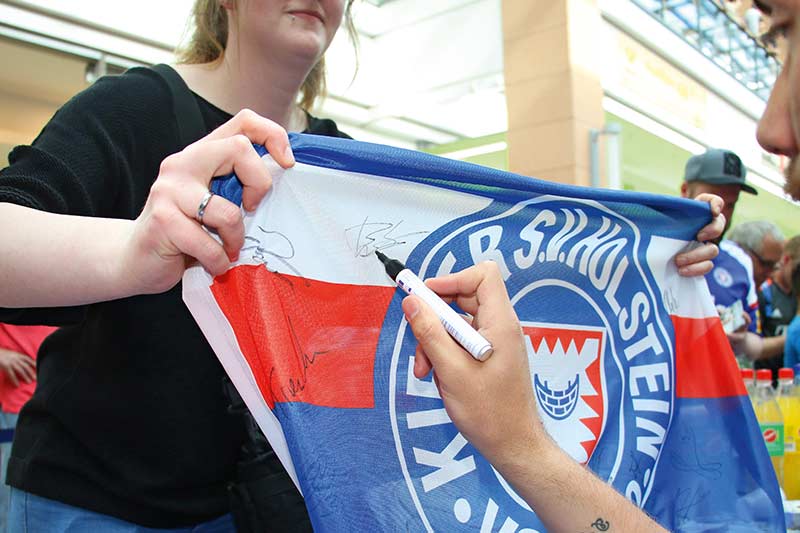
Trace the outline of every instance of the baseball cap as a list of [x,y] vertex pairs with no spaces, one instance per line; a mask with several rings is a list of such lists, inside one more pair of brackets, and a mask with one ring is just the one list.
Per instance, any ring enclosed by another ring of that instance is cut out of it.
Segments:
[[738,155],[729,150],[719,149],[709,149],[705,153],[693,156],[686,163],[684,180],[688,182],[699,182],[714,185],[740,185],[743,191],[756,195],[758,190],[745,182],[746,169]]

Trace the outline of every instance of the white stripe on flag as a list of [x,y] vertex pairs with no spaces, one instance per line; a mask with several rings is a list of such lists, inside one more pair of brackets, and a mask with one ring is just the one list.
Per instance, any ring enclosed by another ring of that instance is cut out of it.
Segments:
[[426,185],[382,177],[323,168],[298,163],[290,170],[279,169],[270,158],[263,158],[273,177],[273,186],[258,210],[245,214],[246,235],[250,236],[238,264],[252,264],[266,261],[270,270],[333,283],[384,286],[393,285],[373,253],[377,249],[404,262],[413,249],[432,232],[453,220],[485,208],[491,202],[487,198]]
[[713,305],[707,285],[703,277],[688,277],[680,276],[674,261],[674,255],[697,244],[669,238],[653,236],[647,251],[647,259],[665,305],[670,315],[692,318],[704,318],[718,316],[716,310]]

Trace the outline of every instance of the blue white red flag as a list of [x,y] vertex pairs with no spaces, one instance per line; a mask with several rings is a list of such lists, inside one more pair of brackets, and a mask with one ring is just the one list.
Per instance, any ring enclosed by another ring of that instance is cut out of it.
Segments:
[[[375,256],[376,249],[402,261],[424,279],[490,260],[498,263],[525,334],[535,393],[545,426],[561,447],[672,531],[784,531],[783,515],[777,482],[754,414],[703,278],[679,277],[672,259],[710,218],[707,205],[677,198],[560,185],[420,153],[347,140],[297,135],[290,137],[298,165],[284,172],[265,155],[275,183],[258,209],[245,215],[246,241],[238,263],[214,279],[200,267],[189,268],[184,278],[184,299],[248,405],[302,491],[316,531],[432,531],[531,532],[544,530],[535,513],[461,435],[448,418],[431,377],[417,380],[412,373],[416,343],[399,307],[402,297]],[[215,191],[239,202],[242,190],[234,178],[214,183]]]

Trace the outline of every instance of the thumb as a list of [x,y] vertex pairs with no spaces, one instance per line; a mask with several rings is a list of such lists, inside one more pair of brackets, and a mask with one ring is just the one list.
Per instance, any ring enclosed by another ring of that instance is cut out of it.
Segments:
[[427,304],[417,296],[411,295],[403,300],[402,305],[403,311],[420,346],[437,372],[442,372],[442,366],[456,364],[460,357],[463,362],[463,356],[470,357],[450,336],[446,331],[439,318]]

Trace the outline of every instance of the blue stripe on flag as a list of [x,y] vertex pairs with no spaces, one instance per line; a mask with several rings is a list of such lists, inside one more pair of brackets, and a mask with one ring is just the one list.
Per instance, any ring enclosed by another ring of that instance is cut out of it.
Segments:
[[[296,160],[301,163],[332,169],[411,181],[513,203],[537,195],[552,195],[593,200],[605,203],[616,211],[648,222],[650,233],[683,240],[693,240],[698,230],[711,219],[709,204],[686,199],[640,192],[610,190],[554,183],[461,161],[452,160],[430,154],[399,148],[345,139],[303,134],[289,134]],[[241,185],[233,174],[213,181],[212,191],[237,204],[241,204]],[[675,218],[702,220],[703,225],[674,224]],[[267,153],[263,146],[255,146],[261,156]]]

